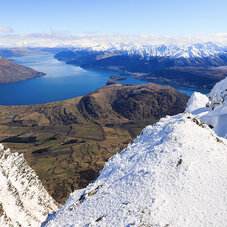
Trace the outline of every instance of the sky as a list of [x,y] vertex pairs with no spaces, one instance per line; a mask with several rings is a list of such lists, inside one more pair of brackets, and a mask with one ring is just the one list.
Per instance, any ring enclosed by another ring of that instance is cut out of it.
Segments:
[[40,0],[36,1],[26,0],[0,0],[0,35],[6,38],[25,35],[38,34],[64,34],[64,36],[86,34],[91,36],[110,35],[114,36],[125,35],[123,36],[147,34],[159,37],[162,36],[180,37],[187,36],[208,36],[216,34],[227,34],[227,28],[226,24],[227,20],[227,0],[192,0],[188,1],[184,0]]

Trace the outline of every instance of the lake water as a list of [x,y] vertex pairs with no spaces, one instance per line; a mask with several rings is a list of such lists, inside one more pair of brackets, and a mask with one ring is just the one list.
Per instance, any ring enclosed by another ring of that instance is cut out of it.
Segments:
[[14,83],[4,84],[0,84],[0,105],[13,105],[36,104],[62,100],[71,98],[87,94],[105,85],[110,76],[114,73],[107,73],[89,70],[85,70],[77,66],[69,65],[54,59],[52,55],[40,55],[38,56],[34,56],[18,57],[11,59],[15,62],[32,68],[38,71],[46,73],[46,75],[41,77],[29,80]]
[[[119,73],[94,70],[81,69],[81,67],[72,65],[66,64],[57,60],[51,55],[37,55],[35,56],[17,57],[10,59],[15,62],[32,68],[38,71],[46,73],[45,76],[29,80],[14,83],[4,84],[0,84],[0,105],[15,105],[38,104],[62,100],[84,95],[89,93],[105,85],[111,75],[119,75]],[[127,79],[119,82],[126,84],[140,84],[147,83],[128,77]],[[179,90],[189,95],[193,93],[194,89],[182,87],[177,90]]]

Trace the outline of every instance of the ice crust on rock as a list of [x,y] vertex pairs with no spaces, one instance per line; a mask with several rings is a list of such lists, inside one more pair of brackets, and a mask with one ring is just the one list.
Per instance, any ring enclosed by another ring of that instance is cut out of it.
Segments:
[[11,153],[10,149],[5,150],[2,144],[0,144],[0,226],[4,227],[7,226],[20,226],[25,227],[29,226],[36,227],[40,226],[43,221],[47,218],[48,214],[52,213],[59,208],[57,204],[48,193],[44,187],[34,171],[29,167],[24,158],[23,154]]
[[[205,123],[209,125],[213,128],[217,135],[222,137],[227,138],[227,76],[226,78],[222,80],[216,84],[208,95],[208,96],[202,94],[198,92],[194,92],[187,104],[186,112],[190,112],[194,114],[198,117]],[[206,102],[207,99],[207,104]]]

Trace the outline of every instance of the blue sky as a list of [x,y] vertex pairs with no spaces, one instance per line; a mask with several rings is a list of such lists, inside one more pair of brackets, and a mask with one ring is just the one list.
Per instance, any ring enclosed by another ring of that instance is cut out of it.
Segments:
[[0,0],[0,27],[4,28],[8,26],[8,31],[12,30],[16,33],[33,33],[42,32],[65,31],[71,32],[75,34],[86,33],[109,34],[142,34],[177,35],[191,35],[206,34],[223,33],[227,32],[227,0],[112,0],[39,0],[35,1],[27,0]]

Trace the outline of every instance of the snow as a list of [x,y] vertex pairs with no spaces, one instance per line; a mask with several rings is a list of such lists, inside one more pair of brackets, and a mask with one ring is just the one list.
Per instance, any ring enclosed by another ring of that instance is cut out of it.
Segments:
[[216,108],[216,107],[227,103],[227,76],[226,78],[222,80],[215,84],[215,85],[208,96],[210,100],[211,101],[210,106],[211,109]]
[[216,132],[216,134],[225,138],[227,138],[227,103],[223,105],[222,105],[202,116],[201,115],[201,120],[206,123],[206,124],[211,125],[215,128],[212,129]]
[[211,126],[216,133],[217,135],[222,137],[227,138],[227,76],[226,78],[217,83],[213,88],[210,93],[206,96],[197,92],[194,92],[187,104],[186,112],[190,112],[194,114],[198,117],[205,123]]
[[208,111],[208,108],[206,106],[209,101],[208,97],[206,95],[202,94],[199,92],[194,92],[190,98],[187,103],[187,106],[185,112],[190,112],[196,115],[197,114],[207,111]]
[[[183,45],[182,46],[172,45],[161,44],[157,45],[146,45],[135,43],[125,43],[127,42],[117,43],[110,42],[108,43],[96,43],[89,46],[85,46],[81,49],[86,49],[94,51],[98,51],[100,52],[105,51],[113,53],[117,52],[118,53],[126,54],[131,55],[138,55],[143,58],[148,59],[151,57],[157,57],[155,56],[161,57],[184,58],[199,58],[214,57],[219,59],[219,55],[227,54],[227,51],[221,46],[216,45],[210,42],[201,44]],[[221,62],[224,61],[220,59]]]
[[59,211],[50,216],[47,221],[41,226],[146,226],[225,226],[227,222],[226,202],[227,196],[227,171],[226,167],[227,141],[223,138],[218,138],[211,128],[205,125],[193,115],[189,113],[185,113],[174,116],[163,118],[157,123],[152,126],[147,126],[132,144],[129,144],[125,150],[109,159],[97,180],[90,184],[84,189],[73,192],[65,204]]
[[22,227],[30,226],[34,227],[39,226],[46,219],[47,215],[58,209],[58,207],[54,200],[51,198],[45,189],[33,170],[28,166],[22,154],[15,153],[11,153],[9,149],[5,150],[2,144],[0,144],[0,209],[4,213],[0,217],[0,226],[24,226]]

